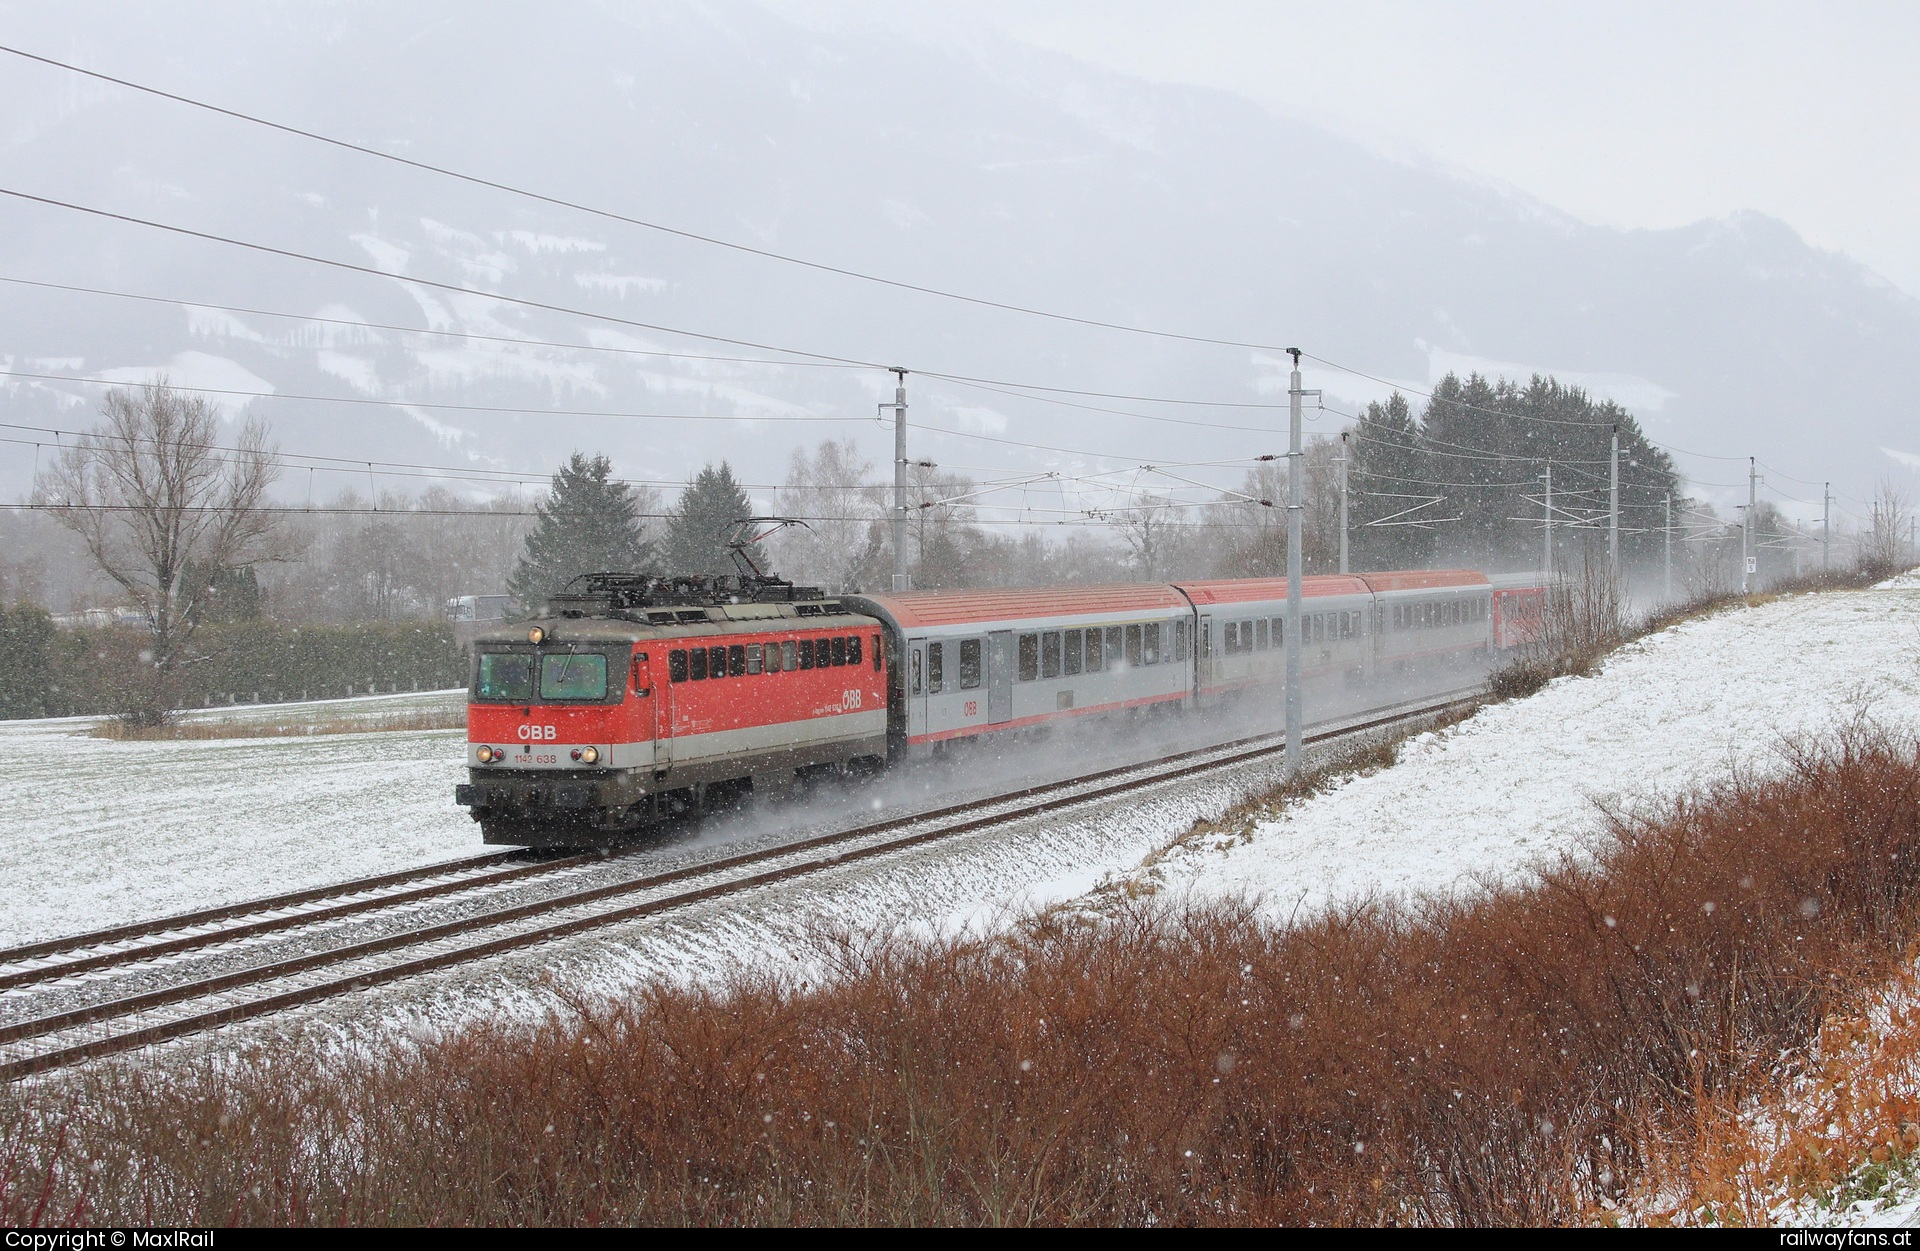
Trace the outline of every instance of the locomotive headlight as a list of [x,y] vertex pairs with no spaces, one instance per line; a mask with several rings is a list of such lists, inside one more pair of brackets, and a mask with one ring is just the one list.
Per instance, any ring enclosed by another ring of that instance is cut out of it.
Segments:
[[495,751],[489,746],[482,745],[476,750],[476,757],[480,763],[484,764],[491,763],[495,758]]
[[547,632],[542,627],[534,626],[527,631],[527,638],[530,643],[537,645],[543,642],[547,636]]
[[597,747],[587,746],[580,749],[578,754],[581,761],[586,764],[595,764],[599,758],[599,753]]

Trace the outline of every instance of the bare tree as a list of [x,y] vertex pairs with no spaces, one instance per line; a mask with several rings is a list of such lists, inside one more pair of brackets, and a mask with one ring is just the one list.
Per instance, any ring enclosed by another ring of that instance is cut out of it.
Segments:
[[1157,581],[1165,576],[1180,521],[1178,505],[1168,496],[1151,492],[1142,492],[1136,495],[1133,503],[1113,512],[1112,521],[1133,553],[1140,581]]
[[864,481],[873,465],[861,456],[854,441],[823,441],[811,455],[803,447],[793,450],[786,479],[776,498],[780,514],[806,521],[806,528],[794,527],[780,534],[774,555],[784,576],[800,581],[816,583],[832,591],[850,590],[859,585],[861,572],[877,551],[878,533],[874,524],[881,515],[879,491]]
[[1858,563],[1862,569],[1885,576],[1905,568],[1908,563],[1908,530],[1911,514],[1911,503],[1907,494],[1890,479],[1882,478],[1872,505],[1871,525],[1860,535]]
[[228,449],[218,446],[220,431],[214,409],[204,398],[174,392],[162,376],[137,391],[111,390],[103,401],[104,425],[70,445],[36,481],[33,500],[81,538],[94,562],[148,619],[150,670],[129,684],[124,715],[135,724],[156,725],[167,717],[175,671],[194,632],[209,584],[216,573],[269,557],[274,518],[264,505],[279,468],[264,425],[250,418]]

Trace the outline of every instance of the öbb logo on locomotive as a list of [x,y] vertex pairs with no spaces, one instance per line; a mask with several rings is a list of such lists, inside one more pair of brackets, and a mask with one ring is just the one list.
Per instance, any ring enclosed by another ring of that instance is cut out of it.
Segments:
[[[1286,580],[1248,579],[1080,587],[837,595],[758,574],[699,578],[597,573],[577,580],[530,622],[494,625],[474,637],[468,721],[472,765],[456,793],[492,843],[579,845],[649,827],[671,816],[817,774],[900,767],[945,745],[1031,732],[1072,718],[1185,710],[1253,699],[1279,706],[1285,683]],[[1481,666],[1538,632],[1545,584],[1538,575],[1432,570],[1304,578],[1301,635],[1304,691]],[[509,753],[487,745],[511,740],[560,746],[558,751]]]

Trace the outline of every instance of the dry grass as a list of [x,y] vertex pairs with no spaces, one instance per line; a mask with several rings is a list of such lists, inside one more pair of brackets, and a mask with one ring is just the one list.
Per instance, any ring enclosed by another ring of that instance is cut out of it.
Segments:
[[613,1005],[580,1005],[536,1028],[490,1023],[408,1049],[327,1057],[275,1046],[173,1072],[113,1066],[0,1096],[0,1222],[177,1223],[1543,1224],[1608,1220],[1657,1182],[1708,1168],[1718,1109],[1740,1106],[1864,987],[1882,982],[1914,933],[1920,874],[1920,747],[1856,726],[1830,744],[1796,754],[1778,779],[1738,779],[1650,820],[1616,819],[1605,842],[1522,885],[1434,903],[1361,905],[1278,931],[1233,908],[1185,912],[1139,904],[1100,924],[1038,922],[1011,940],[849,944],[842,974],[821,988],[747,979],[721,993],[659,985]]
[[467,712],[464,707],[443,709],[413,710],[356,715],[348,714],[294,719],[256,720],[237,717],[229,718],[182,720],[151,727],[132,727],[120,718],[103,719],[87,731],[91,737],[120,741],[163,741],[299,737],[376,732],[465,729]]

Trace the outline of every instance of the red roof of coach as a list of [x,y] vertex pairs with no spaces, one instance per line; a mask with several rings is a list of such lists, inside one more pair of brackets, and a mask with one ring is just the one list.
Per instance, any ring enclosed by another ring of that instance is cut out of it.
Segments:
[[1114,584],[1050,588],[986,589],[876,594],[842,598],[869,600],[886,609],[902,627],[936,626],[1093,613],[1141,612],[1186,607],[1186,600],[1165,584]]
[[1472,586],[1485,587],[1491,585],[1487,574],[1470,570],[1426,570],[1371,573],[1357,575],[1375,593],[1398,591],[1425,590]]
[[[1258,601],[1284,600],[1287,595],[1287,580],[1283,578],[1184,581],[1175,585],[1187,593],[1195,604],[1225,604]],[[1302,597],[1366,594],[1369,587],[1358,577],[1337,574],[1308,576],[1302,579]]]

